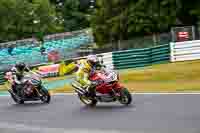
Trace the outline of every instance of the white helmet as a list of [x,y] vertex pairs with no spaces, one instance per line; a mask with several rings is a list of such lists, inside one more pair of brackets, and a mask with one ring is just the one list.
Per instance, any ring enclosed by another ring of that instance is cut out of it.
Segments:
[[95,55],[88,55],[87,58],[87,60],[94,63],[98,62],[98,57]]

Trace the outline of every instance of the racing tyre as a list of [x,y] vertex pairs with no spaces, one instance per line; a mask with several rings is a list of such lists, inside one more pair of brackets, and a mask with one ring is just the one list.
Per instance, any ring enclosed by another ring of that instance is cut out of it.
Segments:
[[128,105],[132,102],[132,97],[129,91],[127,90],[129,89],[124,88],[122,90],[121,88],[120,95],[121,95],[119,101],[121,104]]
[[90,99],[87,97],[83,95],[79,94],[78,95],[78,96],[82,103],[83,103],[87,106],[92,107],[96,106],[97,102],[97,100],[95,99]]
[[42,102],[46,103],[50,103],[51,97],[48,91],[45,87],[42,87],[40,90],[41,95],[42,93],[41,100]]

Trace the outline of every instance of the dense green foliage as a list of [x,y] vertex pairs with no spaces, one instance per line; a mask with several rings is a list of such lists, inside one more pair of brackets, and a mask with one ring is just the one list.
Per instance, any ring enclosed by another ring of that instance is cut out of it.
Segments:
[[7,41],[25,38],[35,36],[41,36],[44,34],[51,33],[59,31],[61,27],[56,23],[55,18],[55,14],[56,14],[54,6],[50,4],[48,0],[34,0],[30,1],[24,0],[0,0],[0,26],[1,24],[0,31],[0,41]]
[[94,14],[92,18],[91,25],[93,29],[96,40],[100,45],[113,40],[115,41],[128,39],[135,36],[165,32],[170,31],[171,26],[178,26],[193,25],[197,26],[198,20],[200,16],[200,2],[197,0],[193,0],[193,2],[186,0],[122,0],[109,0],[111,1],[103,0],[97,0],[97,7],[94,12]]
[[96,7],[93,9],[89,9],[90,0],[0,0],[0,42],[8,41],[26,38],[34,36],[40,38],[44,35],[54,33],[84,29],[88,27],[92,27],[96,42],[101,45],[111,41],[124,40],[137,36],[165,32],[170,31],[171,26],[189,25],[193,25],[197,26],[200,18],[200,0],[195,0],[191,1],[185,0],[96,0]]
[[79,12],[79,0],[64,0],[61,2],[57,2],[57,0],[4,0],[0,0],[0,26],[1,24],[0,31],[0,42],[10,41],[15,40],[32,37],[36,37],[40,39],[45,35],[48,34],[56,33],[60,32],[77,30],[88,27],[89,25],[84,16],[83,13]]

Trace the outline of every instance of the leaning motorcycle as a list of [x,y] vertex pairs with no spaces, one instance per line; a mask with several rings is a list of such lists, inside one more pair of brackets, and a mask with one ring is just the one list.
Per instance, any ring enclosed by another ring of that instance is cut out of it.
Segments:
[[77,81],[72,82],[72,86],[77,94],[78,94],[79,99],[86,105],[90,106],[94,106],[98,103],[96,102],[114,102],[118,101],[122,104],[125,105],[129,105],[132,101],[132,97],[130,93],[127,88],[123,87],[119,82],[119,76],[117,72],[109,70],[110,71],[104,72],[106,71],[97,71],[90,75],[90,80],[93,82],[98,82],[97,86],[96,87],[96,95],[93,99],[87,96],[87,92],[88,88],[86,87],[81,86]]
[[[10,86],[9,88],[8,86],[8,91],[10,94],[13,100],[18,104],[22,104],[26,101],[36,101],[40,100],[44,103],[49,103],[51,99],[51,97],[47,89],[43,86],[42,81],[40,77],[40,75],[36,74],[37,73],[31,71],[31,72],[26,73],[21,81],[20,85],[18,82],[20,82],[15,80],[14,79],[12,73],[13,72],[7,72],[5,78],[6,78],[8,82],[7,82]],[[19,90],[16,92],[15,93],[11,86],[14,84],[19,87]]]

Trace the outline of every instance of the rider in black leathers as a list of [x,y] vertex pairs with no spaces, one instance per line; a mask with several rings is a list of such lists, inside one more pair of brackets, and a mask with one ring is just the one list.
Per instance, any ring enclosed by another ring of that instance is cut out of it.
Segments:
[[14,84],[12,85],[12,89],[14,92],[15,93],[19,95],[19,96],[22,94],[18,93],[21,91],[19,91],[22,87],[23,89],[23,85],[21,81],[23,79],[24,75],[25,72],[29,72],[30,70],[26,64],[24,63],[20,63],[16,64],[11,70],[14,78]]

